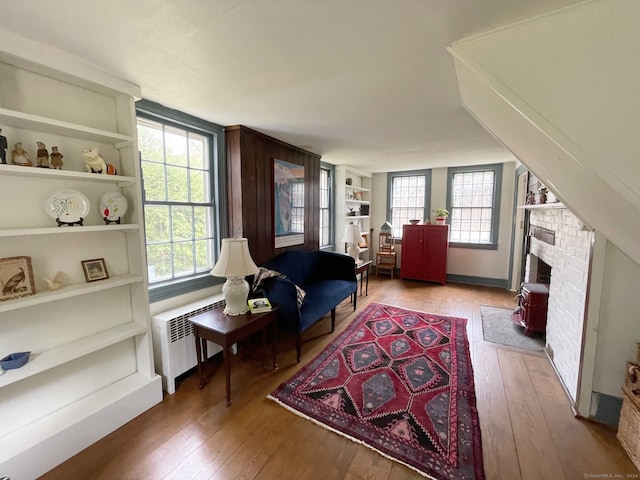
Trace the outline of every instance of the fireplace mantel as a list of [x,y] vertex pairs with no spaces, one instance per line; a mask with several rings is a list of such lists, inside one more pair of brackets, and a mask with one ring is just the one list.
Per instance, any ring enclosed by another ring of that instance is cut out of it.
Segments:
[[563,209],[568,208],[561,202],[555,202],[553,203],[538,204],[528,205],[523,205],[516,207],[520,209],[535,210],[540,210]]

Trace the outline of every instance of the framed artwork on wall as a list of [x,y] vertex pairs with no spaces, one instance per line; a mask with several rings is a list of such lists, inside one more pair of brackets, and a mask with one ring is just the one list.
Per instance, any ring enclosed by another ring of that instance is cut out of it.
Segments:
[[305,195],[304,176],[304,166],[290,163],[274,158],[273,165],[273,212],[275,239],[274,243],[275,249],[304,243],[304,220],[305,208],[304,201]]

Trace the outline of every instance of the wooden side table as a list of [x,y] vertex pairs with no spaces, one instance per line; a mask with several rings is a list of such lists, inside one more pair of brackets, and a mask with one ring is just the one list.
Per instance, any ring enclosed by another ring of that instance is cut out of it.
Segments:
[[356,278],[359,274],[360,278],[360,296],[362,296],[363,278],[364,274],[366,274],[366,286],[365,295],[369,296],[368,295],[369,271],[371,264],[373,263],[371,259],[368,261],[364,261],[360,263],[356,264]]
[[[193,325],[196,345],[197,362],[200,378],[200,388],[204,387],[209,381],[206,369],[207,349],[207,340],[220,345],[223,349],[223,356],[225,367],[225,371],[227,406],[231,405],[230,375],[232,351],[232,345],[261,330],[262,332],[263,355],[264,351],[267,327],[271,326],[273,335],[272,344],[273,368],[278,369],[276,358],[277,313],[278,307],[274,306],[271,311],[262,313],[253,314],[249,312],[238,316],[229,316],[224,314],[222,307],[197,315],[189,319]],[[266,370],[266,360],[263,356],[263,366]]]

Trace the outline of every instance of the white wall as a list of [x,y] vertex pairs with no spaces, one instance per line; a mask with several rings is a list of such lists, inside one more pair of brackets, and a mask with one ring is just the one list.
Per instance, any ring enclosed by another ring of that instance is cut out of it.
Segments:
[[[515,173],[515,163],[503,163],[503,172],[499,227],[498,250],[490,250],[459,248],[450,248],[447,269],[447,274],[452,274],[502,280],[509,279],[509,266],[511,251],[513,215],[513,208]],[[432,205],[445,204],[443,200],[438,199],[435,204],[432,194]],[[446,185],[446,169],[440,169],[445,171],[445,187]]]
[[636,361],[636,341],[640,340],[640,329],[638,291],[640,284],[640,267],[610,242],[606,248],[603,281],[603,291],[601,303],[596,352],[596,361],[593,387],[594,391],[618,397],[622,396],[620,388],[625,380],[625,361]]
[[208,288],[160,301],[150,304],[151,315],[153,315],[173,309],[199,300],[214,296],[222,291],[222,285],[223,284]]
[[[503,164],[503,171],[498,250],[490,250],[455,248],[450,248],[447,266],[447,274],[503,280],[509,279],[509,266],[511,251],[515,166],[513,162]],[[386,216],[387,194],[387,173],[378,173],[373,176],[372,223],[374,230],[374,244],[377,248],[377,237],[381,227],[387,220]],[[447,168],[432,169],[431,200],[431,207],[446,206]],[[396,247],[398,253],[397,265],[399,269],[402,251],[401,244]],[[429,216],[434,223],[433,214],[429,211]]]

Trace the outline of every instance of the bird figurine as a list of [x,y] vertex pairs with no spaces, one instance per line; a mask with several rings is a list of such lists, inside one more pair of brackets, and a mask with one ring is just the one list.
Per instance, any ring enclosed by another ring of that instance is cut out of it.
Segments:
[[59,289],[62,285],[64,277],[64,274],[61,270],[54,275],[53,279],[49,279],[45,277],[43,277],[43,278],[47,284],[50,291],[55,291]]
[[19,289],[20,284],[24,281],[26,277],[24,269],[21,267],[19,267],[20,272],[14,274],[4,285],[3,283],[2,294],[5,295],[15,293],[20,290]]
[[91,148],[82,150],[83,155],[87,172],[93,173],[113,175],[117,175],[117,171],[113,165],[106,162],[95,146]]

